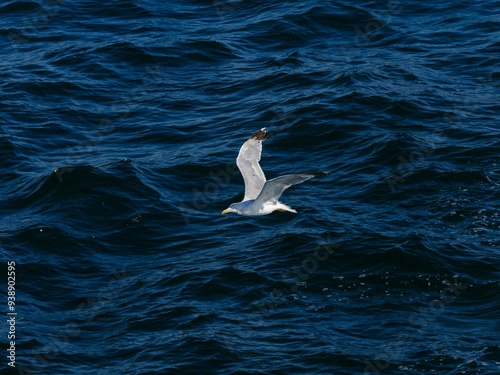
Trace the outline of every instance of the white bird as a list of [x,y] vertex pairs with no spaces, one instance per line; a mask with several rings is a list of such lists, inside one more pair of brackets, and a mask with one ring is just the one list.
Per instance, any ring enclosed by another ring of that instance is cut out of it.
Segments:
[[241,202],[231,204],[228,208],[222,211],[222,214],[233,212],[244,216],[251,216],[266,215],[271,213],[276,210],[297,213],[294,209],[278,201],[283,192],[291,186],[305,181],[311,178],[328,174],[328,172],[318,172],[291,174],[281,176],[267,181],[263,172],[259,164],[261,158],[262,144],[269,137],[264,127],[254,133],[241,147],[236,162],[239,169],[243,177],[245,185],[245,195]]

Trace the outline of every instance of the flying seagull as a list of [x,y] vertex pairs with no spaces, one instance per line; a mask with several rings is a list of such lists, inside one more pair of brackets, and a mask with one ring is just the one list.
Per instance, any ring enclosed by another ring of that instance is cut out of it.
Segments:
[[245,216],[251,216],[266,215],[276,211],[286,211],[296,213],[294,209],[278,201],[283,192],[291,186],[305,181],[311,178],[325,175],[329,172],[318,172],[291,174],[281,176],[267,181],[263,172],[259,164],[261,158],[262,144],[269,136],[264,127],[254,133],[241,147],[236,162],[245,182],[245,193],[243,201],[232,204],[221,213],[224,214],[233,212]]

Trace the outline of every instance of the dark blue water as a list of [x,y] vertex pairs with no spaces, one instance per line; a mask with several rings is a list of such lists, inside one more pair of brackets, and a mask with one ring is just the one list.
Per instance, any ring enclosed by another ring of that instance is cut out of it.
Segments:
[[[0,369],[9,374],[500,374],[500,191],[500,68],[500,1],[467,2],[367,1],[357,2],[279,1],[152,1],[43,0],[39,1],[4,1],[0,6],[0,142],[2,181],[0,189],[2,319]],[[234,164],[240,146],[255,130],[266,127],[272,137],[265,142],[261,164],[268,179],[286,173],[327,170],[332,173],[289,189],[281,200],[298,211],[251,218],[219,213],[243,197],[243,181]],[[15,340],[8,339],[8,262],[15,262]],[[11,341],[15,341],[15,362],[8,358]]]

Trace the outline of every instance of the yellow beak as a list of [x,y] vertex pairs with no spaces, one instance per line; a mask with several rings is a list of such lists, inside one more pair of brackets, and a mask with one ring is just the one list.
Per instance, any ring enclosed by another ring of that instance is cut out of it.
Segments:
[[230,212],[228,209],[226,209],[222,211],[222,214],[226,214]]

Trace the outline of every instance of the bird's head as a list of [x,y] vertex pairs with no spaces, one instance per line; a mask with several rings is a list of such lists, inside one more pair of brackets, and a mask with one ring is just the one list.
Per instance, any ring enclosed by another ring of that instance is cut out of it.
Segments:
[[237,208],[236,209],[235,204],[231,204],[228,208],[222,211],[222,214],[233,213],[237,213],[239,212]]

